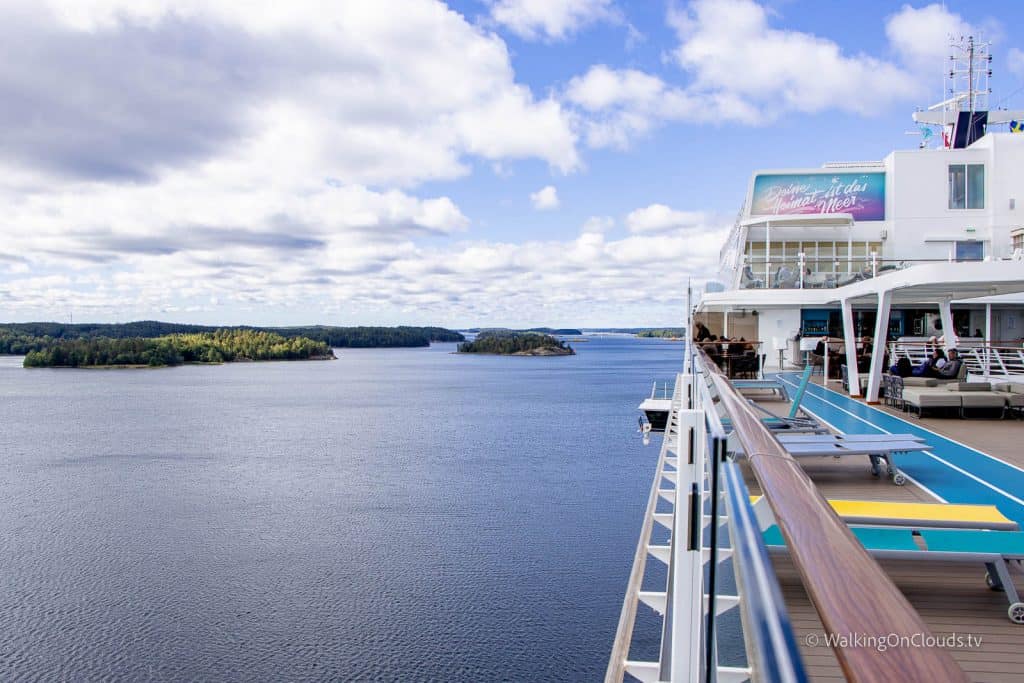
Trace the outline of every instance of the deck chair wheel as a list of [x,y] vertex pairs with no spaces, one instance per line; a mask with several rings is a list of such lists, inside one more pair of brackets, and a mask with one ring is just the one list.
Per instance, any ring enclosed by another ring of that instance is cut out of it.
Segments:
[[897,472],[893,477],[893,483],[897,486],[902,486],[906,484],[906,477],[903,473]]
[[985,579],[986,584],[990,590],[998,592],[1004,592],[1005,590],[999,581],[994,577],[986,570]]
[[1014,623],[1019,624],[1024,624],[1024,602],[1018,602],[1010,605],[1008,612],[1009,619]]

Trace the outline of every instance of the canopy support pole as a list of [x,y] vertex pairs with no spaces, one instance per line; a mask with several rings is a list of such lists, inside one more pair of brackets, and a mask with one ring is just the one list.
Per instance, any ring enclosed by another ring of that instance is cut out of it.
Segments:
[[860,397],[860,384],[857,363],[856,342],[852,306],[852,301],[844,298],[842,302],[842,313],[847,371],[849,396],[854,397]]
[[884,362],[884,357],[887,339],[892,297],[892,290],[888,289],[878,292],[878,307],[874,337],[874,344],[872,352],[869,378],[866,397],[867,403],[877,403],[880,390],[881,378]]
[[946,352],[953,348],[957,347],[958,340],[954,326],[951,311],[951,303],[949,299],[944,299],[939,305],[943,331],[944,347]]

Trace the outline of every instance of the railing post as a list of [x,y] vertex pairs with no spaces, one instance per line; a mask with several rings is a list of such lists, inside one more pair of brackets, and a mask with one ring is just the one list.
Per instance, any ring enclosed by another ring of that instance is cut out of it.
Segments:
[[[699,681],[704,663],[702,653],[709,637],[704,628],[704,600],[699,598],[705,593],[702,541],[705,459],[708,455],[703,410],[681,410],[677,413],[680,443],[675,507],[677,520],[685,519],[679,512],[685,510],[686,527],[673,533],[672,580],[672,590],[669,596],[672,623],[667,630],[671,633],[670,650],[671,680]],[[687,377],[692,382],[694,375]]]

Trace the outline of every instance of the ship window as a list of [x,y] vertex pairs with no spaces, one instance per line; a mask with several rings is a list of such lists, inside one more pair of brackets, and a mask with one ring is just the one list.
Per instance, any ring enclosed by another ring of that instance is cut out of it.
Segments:
[[984,164],[955,164],[948,167],[949,192],[948,208],[953,209],[984,209]]
[[957,261],[981,261],[984,257],[984,243],[979,240],[968,240],[966,241],[957,241],[955,244],[955,257]]

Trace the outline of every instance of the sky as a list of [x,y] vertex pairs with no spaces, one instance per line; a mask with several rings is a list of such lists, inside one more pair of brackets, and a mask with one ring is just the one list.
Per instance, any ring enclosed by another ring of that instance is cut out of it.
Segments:
[[686,283],[699,287],[717,272],[720,248],[757,168],[817,167],[830,160],[879,160],[891,150],[918,146],[910,114],[941,99],[950,35],[977,35],[993,43],[992,107],[1024,108],[1024,22],[1017,1],[922,3],[722,0],[451,0],[290,0],[0,0],[0,321],[110,322],[149,319],[210,324],[425,324],[449,326],[662,326],[684,321]]

